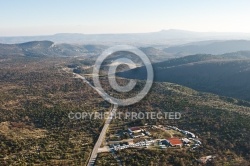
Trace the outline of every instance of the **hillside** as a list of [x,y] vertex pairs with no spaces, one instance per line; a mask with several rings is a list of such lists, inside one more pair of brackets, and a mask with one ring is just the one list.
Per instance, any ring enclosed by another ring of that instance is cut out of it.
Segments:
[[[14,162],[18,164],[25,163],[34,164],[57,165],[85,165],[102,126],[103,121],[99,119],[69,119],[67,115],[71,112],[87,111],[88,112],[108,111],[110,108],[110,104],[106,102],[90,87],[85,83],[62,70],[65,64],[70,64],[72,60],[65,58],[38,58],[20,57],[8,61],[0,62],[0,95],[0,137],[1,141],[0,152],[0,165],[9,165]],[[122,112],[130,111],[139,112],[168,112],[173,111],[180,112],[182,116],[181,120],[158,119],[132,120],[134,119],[117,119],[111,122],[114,128],[138,125],[142,123],[169,125],[173,125],[196,133],[202,141],[202,148],[195,152],[191,152],[177,149],[170,151],[165,151],[146,149],[130,149],[116,153],[126,165],[134,165],[139,162],[145,164],[151,162],[164,163],[170,165],[177,165],[179,161],[172,158],[183,158],[184,163],[192,166],[194,159],[206,155],[216,155],[216,161],[217,165],[221,165],[226,162],[230,165],[245,164],[249,164],[249,132],[250,128],[249,123],[249,107],[250,103],[231,98],[227,98],[211,94],[203,93],[178,85],[169,83],[154,83],[151,91],[142,101],[132,106],[126,107],[119,107],[118,110]],[[104,88],[107,89],[109,82],[104,82]],[[145,82],[139,81],[139,86]],[[9,68],[10,63],[13,67]],[[117,79],[119,82],[124,80]],[[99,159],[97,163],[102,162]],[[53,65],[56,62],[57,66]]]
[[[250,103],[238,100],[205,93],[201,93],[179,85],[168,83],[155,83],[151,91],[145,99],[133,106],[127,108],[123,108],[119,111],[124,112],[130,111],[135,112],[156,112],[160,111],[169,112],[180,112],[183,117],[179,120],[171,120],[167,119],[153,120],[125,120],[122,122],[117,120],[115,124],[113,124],[113,128],[117,129],[117,122],[121,128],[128,126],[133,126],[147,124],[157,124],[177,126],[186,130],[197,133],[197,134],[203,145],[196,152],[192,152],[181,149],[172,150],[172,149],[163,150],[139,149],[129,149],[119,152],[118,155],[125,165],[132,166],[139,162],[143,165],[147,165],[147,163],[159,163],[163,165],[180,165],[180,160],[182,160],[185,165],[195,165],[195,157],[207,155],[216,155],[216,160],[210,165],[221,165],[225,164],[235,166],[243,165],[246,166],[249,164],[249,152],[250,145],[243,140],[248,140],[250,127],[249,124],[249,107],[242,107],[242,104],[248,105]],[[245,154],[242,160],[238,155],[238,153]]]
[[6,57],[11,56],[20,56],[41,57],[50,57],[54,56],[59,57],[67,56],[71,57],[76,56],[85,56],[86,54],[91,55],[96,55],[101,53],[106,47],[107,46],[99,45],[84,45],[64,44],[56,44],[50,41],[32,41],[30,42],[23,43],[17,44],[0,44],[0,56]]
[[[32,41],[30,42],[23,43],[17,44],[0,44],[0,57],[5,57],[5,58],[18,56],[39,57],[74,57],[79,56],[83,57],[94,58],[94,59],[99,55],[106,49],[109,47],[105,45],[101,45],[81,44],[83,45],[75,44],[71,44],[65,43],[57,44],[53,42],[49,41]],[[173,58],[172,54],[168,54],[161,50],[153,47],[140,47],[141,50],[149,57],[152,62],[158,62]],[[129,54],[127,53],[123,53],[123,55],[125,54]],[[122,55],[118,56],[121,57]]]
[[[155,81],[162,82],[169,82],[176,83],[182,85],[201,91],[209,92],[225,96],[233,97],[250,101],[250,88],[249,84],[250,80],[250,52],[238,52],[234,53],[219,55],[193,55],[185,57],[173,59],[163,62],[153,64],[154,71],[155,75]],[[122,73],[118,73],[119,76],[130,78],[136,78],[145,79],[146,75],[145,67],[141,67]]]
[[[106,45],[92,44],[79,44],[59,43],[55,43],[51,41],[45,41],[32,41],[24,43],[16,44],[0,44],[0,56],[8,57],[9,56],[19,56],[42,57],[42,56],[49,57],[47,56],[60,57],[64,56],[68,57],[85,56],[95,58],[99,55],[106,49],[110,46]],[[153,63],[165,61],[172,58],[181,57],[188,55],[197,54],[221,54],[233,52],[244,51],[250,51],[250,41],[242,40],[236,40],[220,41],[212,40],[214,41],[209,41],[193,42],[188,44],[176,46],[170,46],[165,45],[157,46],[158,45],[151,46],[139,47],[149,58]]]

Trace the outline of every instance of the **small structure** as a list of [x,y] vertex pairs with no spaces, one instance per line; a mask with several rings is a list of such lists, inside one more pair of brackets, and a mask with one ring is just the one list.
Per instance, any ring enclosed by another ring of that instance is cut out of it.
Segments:
[[178,138],[171,138],[167,139],[167,140],[171,146],[177,146],[181,147],[182,145],[182,141]]
[[128,129],[129,132],[134,133],[138,133],[142,131],[143,130],[139,127],[132,127]]
[[159,148],[162,149],[166,149],[167,148],[166,145],[159,145]]
[[132,138],[139,138],[145,136],[145,134],[143,133],[134,133],[136,134],[132,134]]
[[185,144],[189,144],[190,142],[190,140],[186,138],[182,138],[183,143]]
[[169,141],[165,140],[163,140],[162,139],[161,144],[168,146],[170,146],[170,145]]
[[181,132],[191,138],[195,138],[196,137],[194,133],[188,132],[190,131],[181,130]]
[[193,138],[197,137],[194,135],[196,134],[194,134],[190,132],[186,134],[188,135],[186,136]]

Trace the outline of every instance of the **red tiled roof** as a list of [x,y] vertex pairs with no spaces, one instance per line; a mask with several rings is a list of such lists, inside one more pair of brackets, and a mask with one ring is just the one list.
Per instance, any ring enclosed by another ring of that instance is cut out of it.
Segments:
[[174,145],[178,145],[182,144],[182,141],[178,138],[168,138],[170,139],[166,139],[170,142],[170,144],[174,146]]

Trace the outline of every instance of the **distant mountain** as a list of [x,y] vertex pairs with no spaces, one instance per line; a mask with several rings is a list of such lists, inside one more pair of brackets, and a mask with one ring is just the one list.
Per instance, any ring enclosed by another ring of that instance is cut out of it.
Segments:
[[61,56],[84,56],[89,55],[87,56],[100,54],[103,50],[107,48],[106,46],[100,45],[83,45],[63,44],[55,44],[54,42],[48,41],[32,41],[30,42],[23,43],[17,44],[0,44],[0,56],[23,56],[40,57]]
[[53,42],[47,41],[32,41],[34,42],[30,42],[18,44],[0,44],[0,56],[16,56],[14,55],[21,56],[43,56],[49,53],[49,49],[53,44]]
[[[101,45],[81,44],[83,45],[77,44],[69,44],[65,43],[59,44],[55,44],[54,42],[48,41],[32,41],[30,42],[23,43],[17,44],[0,44],[0,56],[20,56],[41,57],[49,57],[54,56],[59,57],[63,56],[67,57],[78,56],[85,56],[90,57],[90,56],[94,58],[99,55],[106,49],[109,47],[107,46]],[[157,62],[173,58],[170,54],[168,54],[161,50],[153,47],[140,47],[141,50],[149,57],[152,62]],[[115,58],[122,57],[128,54],[129,53],[123,52],[120,52]],[[132,57],[135,61],[139,61],[138,58]],[[109,59],[112,60],[112,58]]]
[[209,32],[196,32],[181,30],[169,29],[171,30],[163,30],[158,32],[142,33],[136,33],[114,34],[78,34],[64,33],[52,35],[42,36],[36,36],[4,37],[0,37],[0,43],[12,44],[17,43],[32,41],[48,40],[52,41],[56,43],[63,43],[86,44],[95,44],[108,45],[121,44],[144,45],[170,45],[182,44],[199,41],[210,40],[237,40],[241,39],[248,40],[250,39],[250,34],[246,33],[231,33]]
[[165,51],[166,53],[173,54],[177,56],[181,56],[195,54],[222,54],[231,52],[244,51],[250,51],[250,41],[244,40],[229,40],[227,41],[205,41],[192,43],[179,46],[175,46],[166,48],[162,51]]
[[[250,51],[240,51],[242,52],[231,53],[220,55],[195,55],[178,58],[158,63],[153,64],[154,71],[155,75],[155,81],[164,82],[169,82],[176,83],[182,85],[201,91],[209,92],[225,96],[233,97],[241,99],[250,101]],[[142,67],[116,74],[119,76],[129,78],[133,78],[146,79],[146,72],[145,67]]]
[[[79,56],[92,57],[94,58],[99,55],[106,49],[109,47],[107,46],[101,45],[81,44],[83,45],[75,44],[67,44],[69,43],[55,44],[54,42],[48,41],[33,41],[24,43],[16,44],[0,44],[0,56],[19,56],[42,57],[46,57],[55,56],[59,57],[63,56],[66,57]],[[173,58],[171,55],[167,54],[163,51],[162,50],[151,47],[141,47],[140,49],[147,55],[152,62],[157,62]],[[125,52],[121,52],[117,54],[116,54],[115,58],[119,58],[126,56],[126,57],[130,56],[132,60],[139,61],[138,57],[129,55],[129,53]],[[114,58],[109,58],[111,62]]]
[[[55,42],[44,40],[46,41],[30,41],[25,43],[15,44],[0,44],[0,56],[40,56],[38,57],[45,56],[64,56],[68,57],[77,56],[92,56],[93,58],[99,55],[106,49],[110,46],[106,45],[92,44],[81,44],[59,43],[53,43]],[[250,41],[244,40],[230,40],[228,41],[207,41],[195,42],[179,46],[170,47],[164,48],[156,46],[149,46],[139,47],[139,49],[143,51],[149,58],[153,63],[158,62],[165,61],[172,58],[181,57],[192,54],[219,54],[239,51],[250,50]],[[119,57],[125,55],[123,52]]]

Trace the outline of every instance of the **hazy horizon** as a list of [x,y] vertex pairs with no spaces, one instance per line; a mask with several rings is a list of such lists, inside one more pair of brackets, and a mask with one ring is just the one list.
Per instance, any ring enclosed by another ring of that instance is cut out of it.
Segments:
[[245,0],[239,1],[227,0],[215,1],[217,0],[207,1],[196,1],[198,0],[184,1],[180,0],[174,1],[165,1],[161,0],[155,1],[115,1],[113,0],[106,2],[98,0],[90,1],[75,1],[73,2],[64,0],[56,1],[35,1],[27,0],[19,1],[16,0],[12,1],[0,1],[1,8],[0,13],[1,21],[0,36],[31,36],[50,35],[60,33],[78,33],[89,34],[132,33],[139,33],[154,32],[171,29],[178,29],[199,32],[233,32],[250,33],[250,23],[247,21],[250,15],[248,8],[250,1]]
[[121,34],[138,34],[155,33],[165,31],[169,31],[173,30],[174,31],[178,31],[199,33],[222,33],[228,34],[232,33],[245,34],[250,34],[250,32],[238,32],[234,31],[230,32],[216,31],[195,31],[183,29],[174,29],[170,28],[172,29],[164,29],[156,31],[140,32],[125,32],[111,33],[113,32],[105,33],[90,33],[74,32],[60,32],[49,34],[44,34],[38,35],[40,34],[28,35],[14,35],[4,36],[0,36],[1,37],[26,37],[43,36],[51,36],[61,34],[74,34],[91,35],[104,35]]

